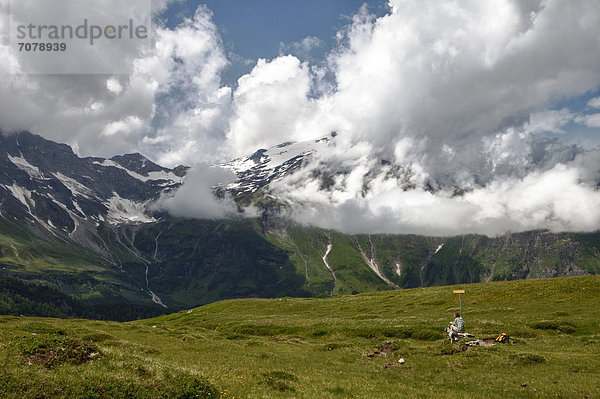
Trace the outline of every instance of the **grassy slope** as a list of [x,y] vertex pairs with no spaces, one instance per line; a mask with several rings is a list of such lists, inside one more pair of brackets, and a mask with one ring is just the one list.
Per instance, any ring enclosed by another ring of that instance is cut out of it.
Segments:
[[72,241],[67,241],[50,235],[45,239],[35,236],[14,222],[0,219],[0,264],[2,268],[2,273],[11,277],[32,281],[49,285],[69,295],[75,295],[80,299],[90,302],[104,302],[117,299],[121,302],[127,301],[138,302],[145,301],[129,274],[125,273],[97,254],[90,251]]
[[[437,287],[373,293],[324,299],[260,299],[223,301],[188,311],[148,320],[127,323],[0,317],[0,357],[7,366],[0,370],[0,397],[33,397],[44,392],[49,397],[86,397],[101,385],[114,394],[120,385],[139,392],[138,397],[152,397],[153,388],[177,390],[168,394],[173,397],[197,375],[203,375],[228,398],[345,398],[438,397],[442,396],[499,398],[510,397],[598,397],[600,393],[600,332],[600,276],[487,283],[464,286],[463,309],[468,331],[480,338],[492,337],[504,331],[515,338],[514,343],[468,349],[460,344],[450,345],[440,332],[457,306],[454,287]],[[50,369],[38,364],[27,365],[22,347],[31,347],[31,336],[77,338],[92,345],[103,354],[100,359],[78,365],[66,362]],[[400,357],[407,361],[402,365],[398,363]]]
[[[421,286],[421,267],[427,265],[428,259],[432,258],[436,250],[443,239],[409,235],[378,235],[364,236],[358,237],[363,248],[369,248],[369,256],[372,257],[370,249],[370,243],[373,243],[375,251],[375,257],[383,273],[392,281],[401,287],[406,288],[412,288]],[[396,272],[396,262],[400,265],[401,272],[399,276]]]
[[[41,240],[14,223],[0,219],[0,268],[0,274],[47,284],[89,303],[103,302],[149,304],[152,290],[172,309],[188,308],[227,298],[297,296],[327,297],[332,295],[392,289],[369,269],[359,250],[359,245],[367,258],[375,260],[386,277],[400,287],[407,288],[535,277],[548,277],[600,272],[600,234],[557,234],[530,232],[494,238],[470,235],[450,238],[439,238],[404,235],[350,235],[282,222],[266,229],[256,220],[211,221],[174,219],[151,224],[98,228],[98,243],[112,254],[111,262],[73,242],[68,243],[52,238]],[[335,286],[332,274],[322,260],[331,237],[333,247],[327,259],[337,278]],[[436,252],[442,242],[444,248]]]
[[600,232],[594,232],[596,233],[577,234],[575,235],[576,239],[580,242],[584,249],[576,263],[587,272],[595,274],[600,274]]
[[257,228],[254,222],[246,220],[240,221],[201,221],[179,220],[175,223],[165,222],[146,225],[138,231],[135,237],[136,248],[151,262],[148,275],[150,288],[169,303],[181,307],[212,302],[225,298],[250,297],[276,297],[286,295],[298,296],[307,294],[302,288],[305,284],[304,273],[300,274],[288,258],[288,253],[273,245],[257,232]]
[[21,280],[0,276],[0,314],[5,315],[71,318],[77,317],[104,320],[127,321],[153,317],[167,313],[166,309],[156,304],[136,304],[128,302],[117,302],[110,304],[94,304],[81,301],[45,284],[37,284]]
[[347,235],[335,232],[331,232],[332,249],[328,255],[328,262],[335,273],[337,278],[337,285],[333,292],[335,294],[347,294],[380,290],[388,290],[391,288],[384,282],[370,269],[361,256],[352,237]]
[[[386,235],[382,234],[353,236],[311,228],[290,225],[267,232],[265,237],[275,245],[287,251],[299,274],[307,270],[308,280],[307,288],[312,295],[319,297],[328,296],[332,291],[333,280],[322,260],[328,241],[328,234],[332,237],[333,248],[327,260],[339,279],[333,293],[338,294],[384,290],[390,288],[375,276],[368,268],[359,251],[359,244],[368,259],[374,258],[386,277],[402,288],[509,280],[528,278],[553,277],[586,273],[596,274],[600,272],[600,233],[574,234],[555,234],[537,231],[521,233],[495,238],[472,235],[444,238],[403,235]],[[436,251],[443,242],[443,249]],[[399,265],[401,274],[396,273]]]
[[298,225],[292,225],[280,230],[273,230],[266,234],[263,234],[264,238],[274,245],[287,251],[291,262],[295,265],[298,274],[305,276],[306,281],[305,288],[312,296],[319,297],[324,297],[331,296],[334,289],[334,280],[332,274],[326,267],[323,261],[323,255],[325,254],[328,243],[328,237],[325,231],[317,228]]

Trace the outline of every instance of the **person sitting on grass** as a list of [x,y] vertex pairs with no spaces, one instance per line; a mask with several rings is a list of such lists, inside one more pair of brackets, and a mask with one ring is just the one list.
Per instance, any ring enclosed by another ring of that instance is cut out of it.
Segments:
[[455,318],[453,322],[450,322],[450,328],[452,332],[459,333],[463,333],[465,332],[465,328],[464,321],[458,312],[455,312],[454,315]]

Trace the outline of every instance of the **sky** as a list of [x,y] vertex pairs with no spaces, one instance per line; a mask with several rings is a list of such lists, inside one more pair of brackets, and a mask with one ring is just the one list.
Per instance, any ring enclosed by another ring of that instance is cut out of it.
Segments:
[[[352,16],[365,4],[363,0],[312,0],[296,1],[262,0],[245,1],[235,0],[197,0],[175,3],[161,15],[167,26],[174,28],[185,18],[193,14],[199,5],[206,5],[213,14],[213,20],[219,31],[230,64],[223,74],[223,83],[234,86],[240,76],[249,72],[259,58],[273,59],[283,52],[291,52],[303,60],[318,62],[334,47],[336,34],[351,21]],[[375,0],[367,3],[369,11],[377,15],[384,15],[389,9],[386,0]],[[307,38],[313,39],[310,47],[295,46]]]
[[[128,73],[111,75],[10,75],[9,68],[23,71],[26,66],[10,52],[10,42],[3,36],[0,53],[7,62],[0,66],[0,129],[7,132],[24,129],[72,146],[78,154],[104,156],[136,151],[165,166],[184,164],[197,168],[172,203],[185,204],[189,216],[223,216],[231,207],[223,203],[208,207],[190,201],[222,175],[206,167],[285,142],[315,140],[335,130],[339,134],[327,151],[314,155],[315,161],[270,188],[289,208],[291,217],[301,222],[351,232],[386,232],[449,235],[475,232],[491,235],[535,229],[558,231],[594,231],[600,229],[600,154],[600,11],[595,0],[463,0],[419,0],[298,2],[211,0],[207,2],[153,0],[153,47],[115,60],[130,66]],[[42,13],[58,13],[56,5],[41,1]],[[325,188],[317,178],[328,172],[336,178]],[[7,0],[0,0],[1,15],[8,15]],[[83,62],[75,56],[68,62]],[[5,17],[0,30],[6,31]]]

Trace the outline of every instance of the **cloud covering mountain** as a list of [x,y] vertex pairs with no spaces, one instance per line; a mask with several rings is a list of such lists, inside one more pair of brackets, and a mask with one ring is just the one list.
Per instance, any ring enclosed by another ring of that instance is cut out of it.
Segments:
[[[319,64],[309,64],[288,53],[271,60],[260,59],[250,73],[241,77],[236,87],[222,86],[220,77],[229,63],[210,11],[204,6],[174,29],[157,23],[153,52],[132,57],[129,76],[70,77],[9,75],[2,70],[0,116],[2,130],[29,129],[52,139],[67,142],[83,154],[112,155],[116,152],[141,151],[165,165],[219,162],[284,142],[314,140],[335,131],[339,134],[326,151],[318,151],[304,167],[270,186],[272,193],[290,206],[291,216],[301,221],[351,232],[391,232],[441,234],[476,232],[489,234],[545,228],[557,231],[594,230],[600,228],[599,152],[572,145],[565,139],[574,129],[597,137],[600,124],[600,13],[594,0],[548,0],[432,1],[390,0],[388,14],[378,18],[361,9],[338,35],[338,46]],[[194,215],[192,196],[198,192],[193,173],[176,198]],[[213,178],[198,172],[198,182],[214,182]],[[12,62],[5,39],[0,52]],[[323,174],[331,174],[330,184],[322,185]]]

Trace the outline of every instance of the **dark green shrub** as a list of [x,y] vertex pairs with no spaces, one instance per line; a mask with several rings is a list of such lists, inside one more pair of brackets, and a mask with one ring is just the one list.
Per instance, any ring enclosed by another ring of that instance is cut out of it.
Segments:
[[542,322],[533,323],[530,327],[534,329],[547,330],[552,330],[557,331],[563,333],[574,333],[576,330],[575,326],[572,323],[563,321],[562,322],[558,321],[540,321]]
[[380,337],[423,340],[426,341],[433,341],[444,338],[445,334],[441,331],[425,328],[403,327],[398,327],[396,328],[362,328],[354,331],[354,335],[359,337],[371,339]]
[[576,329],[572,324],[568,323],[562,323],[558,328],[558,330],[559,332],[568,334],[576,332]]
[[433,341],[444,338],[444,334],[441,332],[433,330],[422,330],[415,332],[412,334],[412,338],[419,340],[429,341]]
[[558,322],[548,321],[544,321],[540,322],[537,322],[530,325],[530,327],[534,329],[547,330],[557,330],[559,325]]
[[289,383],[298,381],[297,377],[289,372],[283,371],[271,371],[262,375],[266,378],[264,379],[265,384],[273,388],[282,392],[288,391],[290,392],[294,392],[297,390]]
[[237,326],[231,329],[231,332],[244,335],[259,336],[271,336],[288,334],[292,334],[294,333],[293,329],[278,326],[260,325],[252,325],[243,325]]
[[108,334],[97,333],[95,334],[91,334],[84,337],[83,339],[86,340],[94,342],[103,342],[110,339],[114,339],[113,338],[112,336]]
[[39,364],[49,368],[65,363],[76,364],[74,365],[85,363],[101,356],[100,350],[92,343],[78,340],[68,337],[54,337],[34,336],[21,343],[21,353],[31,364]]
[[515,365],[531,365],[544,363],[547,360],[543,356],[535,354],[530,354],[521,353],[517,354],[511,355],[511,359]]
[[452,355],[457,353],[461,353],[467,351],[468,347],[462,343],[458,344],[459,345],[453,344],[446,342],[445,341],[440,350],[439,355],[443,356]]
[[165,381],[166,389],[171,391],[167,397],[171,397],[179,399],[215,398],[219,398],[219,393],[205,378],[188,374],[180,373],[174,373],[176,374],[167,375]]
[[250,337],[250,336],[243,334],[234,333],[230,333],[225,335],[225,339],[230,340],[238,340],[249,339]]
[[536,331],[525,328],[521,329],[515,330],[513,330],[511,334],[508,335],[521,338],[534,338],[539,334]]

